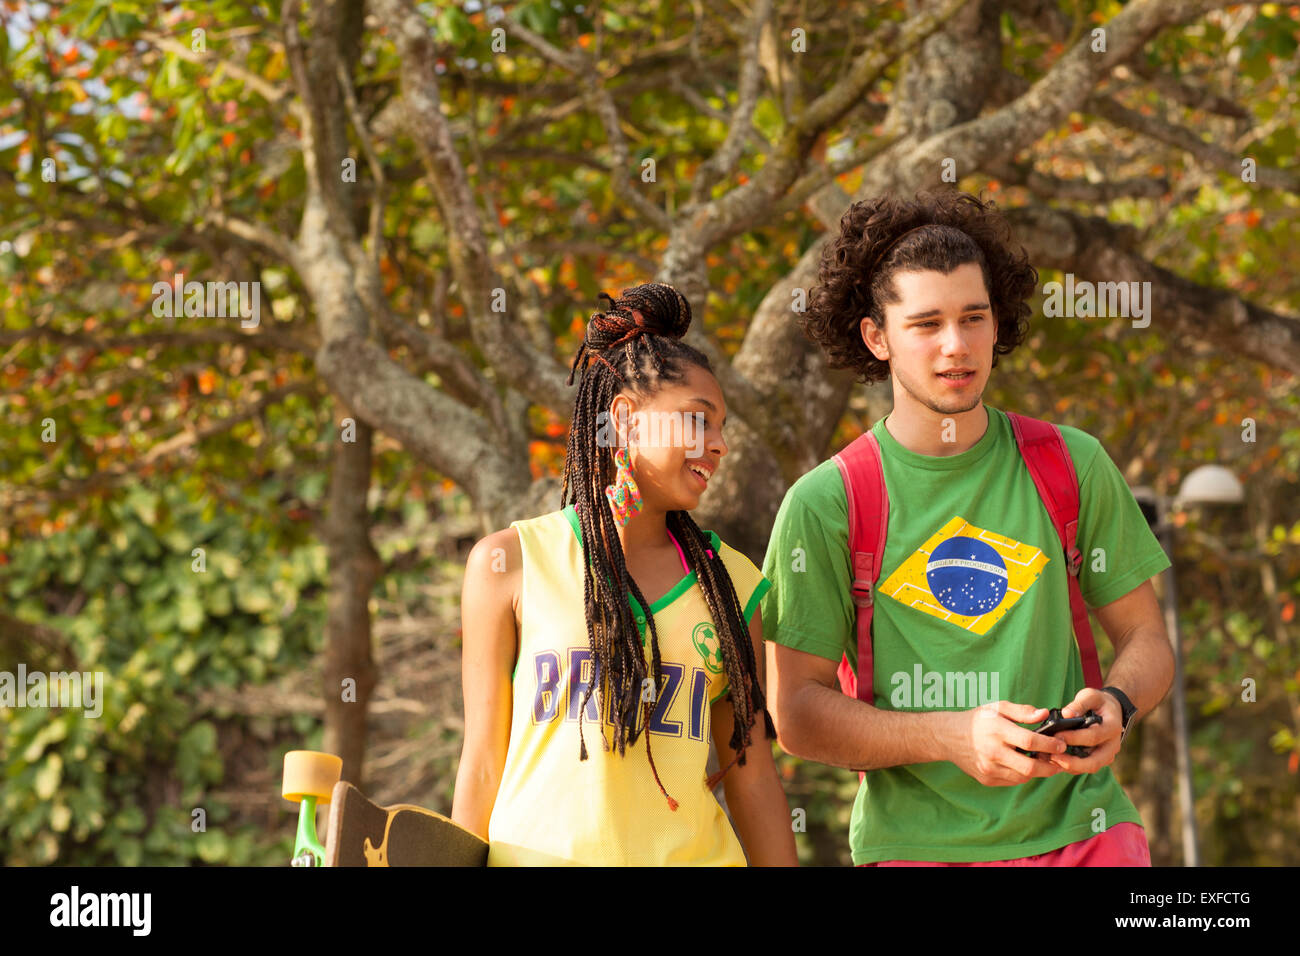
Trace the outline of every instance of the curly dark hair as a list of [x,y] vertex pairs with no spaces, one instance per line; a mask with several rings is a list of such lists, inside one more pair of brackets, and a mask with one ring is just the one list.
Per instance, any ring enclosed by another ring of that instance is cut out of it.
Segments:
[[1008,354],[1026,338],[1031,310],[1027,302],[1037,288],[1038,276],[1022,247],[1012,247],[1009,227],[994,203],[954,190],[918,193],[913,201],[887,194],[853,204],[840,220],[840,234],[824,248],[808,310],[800,324],[806,335],[822,347],[831,368],[852,368],[866,384],[889,378],[889,361],[877,359],[862,341],[860,321],[869,316],[881,330],[885,323],[884,306],[900,301],[892,277],[903,271],[935,270],[946,274],[965,263],[979,264],[997,326],[993,368],[999,354]]
[[[601,447],[601,418],[621,389],[647,396],[683,379],[691,365],[713,372],[706,355],[680,340],[691,324],[691,307],[683,295],[671,286],[653,282],[625,289],[618,299],[601,292],[612,308],[591,315],[584,340],[575,356],[568,381],[581,377],[568,439],[560,506],[575,505],[584,553],[584,608],[595,676],[586,689],[579,710],[580,760],[588,759],[582,720],[594,691],[600,685],[599,711],[609,710],[620,756],[646,727],[654,704],[640,700],[641,683],[650,676],[657,688],[663,685],[657,626],[653,613],[646,612],[652,661],[648,669],[631,606],[622,596],[631,593],[644,609],[651,606],[626,568],[625,557],[604,489],[615,481],[614,448]],[[752,644],[742,608],[721,555],[687,511],[668,511],[667,528],[681,544],[691,572],[695,573],[716,628],[735,718],[730,744],[738,756],[706,781],[711,790],[735,763],[746,764],[745,752],[752,742],[751,726],[761,712],[768,737],[777,737],[760,683]],[[672,810],[679,806],[659,781],[646,731],[646,751],[654,777]]]

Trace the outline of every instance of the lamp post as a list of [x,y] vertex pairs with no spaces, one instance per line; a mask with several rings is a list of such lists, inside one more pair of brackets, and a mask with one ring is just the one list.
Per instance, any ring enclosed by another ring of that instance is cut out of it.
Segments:
[[1134,488],[1134,495],[1171,562],[1164,592],[1164,610],[1166,627],[1172,647],[1175,665],[1172,700],[1180,811],[1182,823],[1183,857],[1186,865],[1195,867],[1201,865],[1195,817],[1193,780],[1190,757],[1182,646],[1178,623],[1176,580],[1173,543],[1174,526],[1169,514],[1188,505],[1239,504],[1245,500],[1241,484],[1229,470],[1219,465],[1198,466],[1187,475],[1172,502],[1148,488]]

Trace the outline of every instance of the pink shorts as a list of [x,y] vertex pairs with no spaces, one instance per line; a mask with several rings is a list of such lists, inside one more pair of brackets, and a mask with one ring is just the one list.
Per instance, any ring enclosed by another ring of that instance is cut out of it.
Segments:
[[990,861],[958,862],[893,860],[861,864],[857,866],[916,866],[920,867],[957,866],[1096,866],[1151,867],[1149,849],[1143,828],[1136,823],[1124,822],[1082,841],[1075,842],[1055,850],[1024,858]]

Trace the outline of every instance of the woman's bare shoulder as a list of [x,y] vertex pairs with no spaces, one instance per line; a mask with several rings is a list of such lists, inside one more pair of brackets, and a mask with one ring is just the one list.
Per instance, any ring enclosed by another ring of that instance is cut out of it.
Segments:
[[512,526],[491,533],[478,541],[471,550],[466,563],[466,574],[479,576],[484,575],[517,575],[522,567],[522,546],[517,529]]
[[494,620],[503,622],[513,619],[517,631],[519,625],[520,601],[522,586],[522,548],[516,528],[510,527],[489,534],[476,543],[471,550],[466,562],[461,605],[462,619]]

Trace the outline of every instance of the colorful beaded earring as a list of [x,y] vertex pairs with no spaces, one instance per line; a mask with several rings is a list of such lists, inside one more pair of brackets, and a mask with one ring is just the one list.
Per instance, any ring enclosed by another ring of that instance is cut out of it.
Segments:
[[606,487],[605,491],[616,521],[620,527],[626,526],[632,515],[642,511],[642,501],[633,473],[627,447],[622,447],[616,452],[615,463],[618,470],[615,483]]

